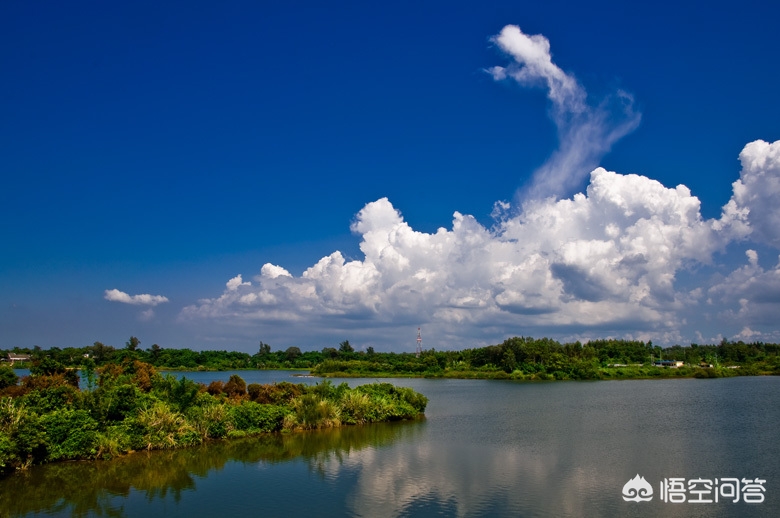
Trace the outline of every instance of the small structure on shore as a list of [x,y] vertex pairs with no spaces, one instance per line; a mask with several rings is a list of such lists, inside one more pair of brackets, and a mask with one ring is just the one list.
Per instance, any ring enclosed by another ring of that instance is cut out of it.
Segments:
[[30,355],[26,354],[8,353],[6,358],[3,359],[3,361],[8,361],[13,365],[14,362],[25,362],[30,361],[31,358]]
[[653,362],[653,365],[657,367],[678,368],[684,366],[684,362],[677,360],[657,360]]

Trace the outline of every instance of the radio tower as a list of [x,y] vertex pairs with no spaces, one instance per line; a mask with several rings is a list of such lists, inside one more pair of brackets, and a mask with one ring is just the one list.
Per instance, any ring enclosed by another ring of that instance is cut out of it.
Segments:
[[418,331],[416,341],[417,342],[416,349],[416,357],[418,357],[419,358],[422,351],[421,344],[422,340],[421,335],[421,331],[419,327],[418,326]]

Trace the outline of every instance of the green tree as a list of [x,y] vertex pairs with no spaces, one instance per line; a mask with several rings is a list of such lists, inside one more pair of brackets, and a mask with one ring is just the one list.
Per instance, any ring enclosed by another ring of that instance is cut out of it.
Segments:
[[334,358],[338,357],[338,350],[332,347],[327,347],[322,349],[322,356],[325,358]]
[[261,341],[260,340],[258,355],[261,356],[265,356],[271,353],[271,346]]
[[42,360],[33,362],[33,364],[30,368],[30,374],[34,376],[49,376],[57,374],[65,374],[67,370],[65,366],[51,357],[44,357]]
[[149,351],[152,359],[155,363],[159,359],[162,349],[159,345],[155,343],[151,347]]
[[344,353],[350,353],[354,352],[354,348],[351,346],[348,340],[345,340],[339,344],[339,352]]
[[302,353],[299,347],[292,346],[285,350],[285,358],[289,361],[293,361],[300,356],[301,356]]
[[503,357],[501,361],[501,365],[505,372],[510,373],[515,369],[517,364],[515,354],[511,349],[507,348],[504,353]]
[[141,342],[137,337],[131,336],[129,340],[126,343],[126,349],[130,351],[136,351]]
[[110,360],[116,350],[111,346],[107,346],[100,342],[96,340],[91,348],[91,354],[95,361],[99,364],[103,363]]
[[0,390],[10,386],[16,385],[18,381],[18,377],[12,368],[8,366],[0,366]]

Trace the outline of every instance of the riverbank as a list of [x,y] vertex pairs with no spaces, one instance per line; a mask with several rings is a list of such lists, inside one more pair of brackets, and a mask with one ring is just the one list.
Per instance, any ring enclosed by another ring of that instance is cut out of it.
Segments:
[[327,379],[313,386],[283,382],[267,385],[253,383],[248,385],[235,373],[226,381],[213,381],[207,386],[182,377],[160,374],[150,365],[137,361],[104,366],[96,378],[88,381],[89,389],[81,390],[63,373],[36,374],[24,378],[21,383],[7,386],[0,391],[0,474],[34,465],[64,460],[107,459],[140,450],[171,449],[191,446],[212,440],[238,438],[395,420],[415,419],[424,414],[428,399],[411,389],[396,387],[388,383],[374,383],[351,388],[345,383],[335,385]]
[[377,370],[371,365],[348,365],[346,369],[342,370],[344,366],[336,366],[334,371],[334,365],[329,365],[324,369],[316,368],[311,371],[313,375],[326,378],[420,378],[463,379],[484,379],[530,381],[622,380],[633,379],[637,380],[648,379],[691,378],[707,379],[740,376],[753,376],[780,375],[777,370],[737,367],[691,367],[685,366],[676,368],[647,366],[601,367],[565,371],[561,370],[534,372],[524,372],[520,370],[509,372],[498,369],[454,370],[447,368],[419,372],[389,371]]

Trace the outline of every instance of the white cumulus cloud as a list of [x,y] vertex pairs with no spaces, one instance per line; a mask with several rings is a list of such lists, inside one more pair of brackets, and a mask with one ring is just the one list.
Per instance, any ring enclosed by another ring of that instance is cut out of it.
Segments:
[[437,325],[453,334],[466,327],[516,329],[556,326],[583,329],[639,329],[673,332],[681,325],[680,310],[692,300],[689,292],[678,292],[675,287],[677,275],[691,265],[710,262],[723,243],[713,222],[702,220],[699,200],[683,185],[671,189],[643,176],[619,174],[599,168],[593,171],[587,191],[563,200],[546,199],[527,205],[522,213],[497,223],[489,230],[470,216],[455,212],[451,228],[429,233],[415,231],[386,197],[366,205],[356,216],[351,229],[360,236],[363,259],[347,261],[339,251],[321,259],[297,278],[279,266],[265,264],[253,284],[232,278],[221,296],[184,308],[183,317],[205,317],[280,322],[311,322],[324,326],[360,321],[369,326],[422,322]]
[[743,238],[750,236],[751,240],[768,244],[776,248],[780,248],[780,169],[780,141],[769,143],[762,140],[757,140],[746,145],[740,154],[742,169],[739,179],[732,184],[733,194],[728,204],[724,207],[720,225],[732,238]]
[[[688,319],[704,301],[722,322],[732,322],[744,337],[774,323],[780,303],[780,265],[764,270],[754,249],[746,250],[747,264],[713,282],[696,278],[696,269],[715,265],[721,251],[736,240],[756,237],[772,245],[774,237],[762,216],[773,218],[780,200],[769,188],[754,197],[739,194],[743,184],[756,189],[756,178],[769,187],[780,178],[772,145],[750,143],[742,153],[743,171],[731,202],[738,217],[729,219],[727,206],[721,219],[703,220],[699,201],[684,184],[671,188],[641,175],[624,175],[598,168],[592,171],[586,191],[562,200],[548,198],[527,203],[518,215],[503,217],[488,229],[471,216],[454,212],[451,228],[429,233],[414,230],[386,197],[367,204],[357,214],[351,228],[360,239],[361,259],[348,260],[338,251],[320,259],[299,276],[268,262],[251,282],[244,282],[240,275],[227,281],[225,291],[216,298],[204,299],[182,310],[182,319],[210,318],[232,323],[286,324],[303,336],[320,333],[362,332],[380,342],[398,335],[398,327],[422,325],[450,346],[468,346],[483,338],[495,341],[511,334],[547,334],[552,330],[581,338],[610,335],[681,342]],[[684,290],[678,286],[681,275],[688,281]],[[757,149],[764,158],[755,161]],[[746,165],[746,155],[754,158]]]
[[[553,62],[549,41],[542,35],[527,35],[511,24],[491,40],[513,61],[487,70],[495,80],[511,80],[525,86],[540,85],[547,89],[560,146],[534,174],[518,207],[498,201],[493,210],[494,224],[488,228],[471,216],[454,212],[451,226],[430,233],[414,230],[386,197],[366,204],[357,214],[350,229],[360,238],[361,258],[349,260],[338,250],[322,258],[297,276],[280,265],[265,263],[251,282],[238,275],[227,281],[223,293],[183,308],[180,319],[215,322],[256,333],[275,334],[290,343],[311,344],[336,336],[381,345],[413,347],[414,336],[403,333],[424,324],[426,336],[436,336],[438,347],[459,348],[500,341],[510,335],[556,336],[560,340],[615,336],[672,343],[721,332],[702,320],[705,316],[729,324],[734,336],[772,336],[780,304],[780,266],[762,269],[755,249],[746,250],[747,263],[730,273],[708,276],[700,271],[724,272],[720,253],[748,241],[780,249],[780,142],[757,141],[746,145],[739,157],[743,168],[719,219],[703,219],[699,199],[684,185],[670,187],[638,174],[623,175],[596,166],[616,141],[637,127],[640,120],[629,94],[619,91],[595,103],[576,79]],[[105,298],[130,303],[154,305],[152,295],[132,296],[112,289]],[[590,173],[585,190],[571,196]]]
[[746,251],[748,263],[736,269],[721,281],[714,284],[708,291],[710,303],[715,303],[725,308],[719,314],[719,320],[741,325],[762,326],[776,326],[780,312],[780,257],[775,265],[768,269],[762,268],[758,261],[759,257],[756,251],[751,249]]
[[236,291],[239,287],[244,286],[251,286],[251,282],[243,282],[242,275],[240,274],[235,277],[229,280],[226,284],[228,291]]

